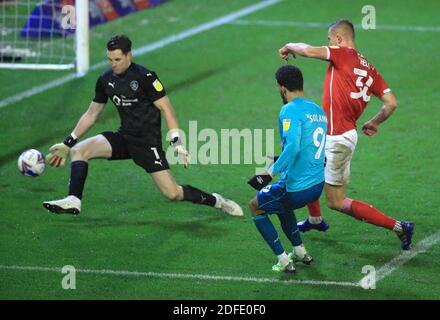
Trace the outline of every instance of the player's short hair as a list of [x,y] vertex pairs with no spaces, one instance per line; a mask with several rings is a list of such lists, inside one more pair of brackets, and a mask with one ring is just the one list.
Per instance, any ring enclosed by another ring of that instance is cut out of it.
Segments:
[[356,38],[355,37],[355,31],[353,23],[350,20],[346,19],[340,19],[330,24],[328,29],[332,31],[333,30],[337,29],[341,31],[344,34],[348,36],[352,39]]
[[279,68],[276,73],[275,77],[279,85],[283,86],[290,91],[303,91],[303,76],[301,70],[297,67],[290,65],[286,65]]
[[132,42],[131,41],[126,35],[114,35],[107,43],[107,48],[109,51],[113,51],[119,49],[123,52],[122,53],[126,55],[127,53],[131,51]]

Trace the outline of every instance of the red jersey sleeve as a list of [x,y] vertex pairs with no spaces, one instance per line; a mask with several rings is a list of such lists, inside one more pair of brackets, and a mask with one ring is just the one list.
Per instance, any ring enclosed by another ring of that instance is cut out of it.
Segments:
[[370,89],[371,89],[372,94],[373,94],[377,97],[382,97],[383,95],[391,90],[388,85],[383,78],[379,72],[377,72],[372,85]]
[[337,68],[342,65],[346,61],[348,53],[346,47],[332,46],[327,46],[327,60],[331,61],[336,68]]

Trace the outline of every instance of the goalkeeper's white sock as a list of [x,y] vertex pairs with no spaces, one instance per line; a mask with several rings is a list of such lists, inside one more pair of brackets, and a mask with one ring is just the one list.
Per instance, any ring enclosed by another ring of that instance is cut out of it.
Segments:
[[70,195],[65,198],[68,199],[72,202],[73,202],[75,206],[79,209],[81,208],[81,199],[80,199],[77,197],[73,195]]

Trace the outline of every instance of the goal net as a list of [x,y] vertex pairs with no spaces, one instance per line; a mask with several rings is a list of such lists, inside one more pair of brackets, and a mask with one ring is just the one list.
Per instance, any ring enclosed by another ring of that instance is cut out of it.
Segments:
[[0,68],[21,69],[42,69],[63,70],[76,68],[78,75],[84,74],[88,68],[88,0],[39,0],[0,0]]

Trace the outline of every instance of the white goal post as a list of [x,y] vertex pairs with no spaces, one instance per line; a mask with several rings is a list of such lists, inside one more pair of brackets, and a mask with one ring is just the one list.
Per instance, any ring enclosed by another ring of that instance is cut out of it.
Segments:
[[89,4],[88,0],[86,1],[76,0],[76,17],[77,21],[76,34],[76,67],[77,75],[80,76],[86,74],[89,68]]
[[[59,70],[76,69],[77,76],[82,76],[86,74],[89,68],[89,0],[76,0],[75,5],[69,13],[70,22],[69,27],[76,28],[74,32],[61,32],[55,28],[55,21],[62,26],[62,20],[66,20],[61,10],[59,2],[51,0],[40,1],[32,0],[6,0],[0,2],[0,69]],[[37,27],[29,26],[32,18]],[[23,31],[26,24],[27,30]],[[30,16],[36,12],[36,16]],[[42,8],[43,4],[47,7]]]

